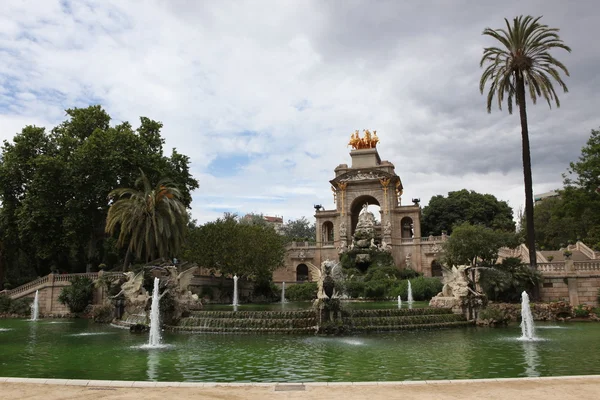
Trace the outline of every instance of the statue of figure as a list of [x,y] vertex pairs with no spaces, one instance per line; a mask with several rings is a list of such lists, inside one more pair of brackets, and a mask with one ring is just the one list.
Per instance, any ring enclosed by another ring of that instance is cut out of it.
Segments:
[[467,266],[455,266],[451,268],[442,268],[444,286],[441,293],[443,297],[453,297],[457,298],[466,297],[469,291],[468,286],[469,282],[466,273]]
[[340,235],[341,238],[345,238],[347,233],[346,228],[346,226],[344,222],[341,222],[340,225],[339,229]]
[[414,238],[414,225],[412,222],[410,225],[411,238]]
[[365,203],[362,207],[361,211],[360,211],[359,215],[364,213],[368,212],[368,203]]
[[365,134],[364,138],[363,139],[364,148],[371,148],[371,132],[367,129],[368,130],[364,130]]
[[374,238],[371,238],[370,247],[371,248],[377,248],[377,244],[376,246]]
[[376,130],[374,130],[373,133],[372,144],[372,148],[375,148],[377,144],[379,141],[378,136],[377,138]]
[[412,254],[410,253],[408,253],[405,258],[406,268],[411,268],[411,258]]
[[388,220],[384,226],[383,232],[385,236],[387,236],[391,235],[391,232],[392,230],[390,221]]

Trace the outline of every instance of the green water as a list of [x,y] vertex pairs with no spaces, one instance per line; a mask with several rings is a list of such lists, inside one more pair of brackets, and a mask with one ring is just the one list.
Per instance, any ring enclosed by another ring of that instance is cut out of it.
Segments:
[[537,342],[519,342],[520,328],[516,326],[495,329],[475,327],[426,331],[410,331],[339,338],[327,337],[277,335],[177,334],[164,333],[164,342],[170,344],[171,348],[159,350],[143,350],[138,347],[148,341],[147,334],[136,335],[124,330],[83,320],[42,320],[35,322],[20,320],[0,320],[0,376],[13,377],[131,380],[232,382],[381,381],[547,376],[600,374],[600,323],[538,324],[538,336],[545,340]]

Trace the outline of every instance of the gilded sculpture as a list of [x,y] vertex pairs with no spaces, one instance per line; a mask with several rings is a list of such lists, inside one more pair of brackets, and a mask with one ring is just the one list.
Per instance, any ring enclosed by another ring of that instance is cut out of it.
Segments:
[[379,140],[375,129],[372,133],[368,130],[363,130],[364,134],[363,138],[360,137],[359,130],[356,130],[351,136],[350,140],[348,144],[353,147],[352,148],[356,150],[361,149],[366,149],[375,148]]

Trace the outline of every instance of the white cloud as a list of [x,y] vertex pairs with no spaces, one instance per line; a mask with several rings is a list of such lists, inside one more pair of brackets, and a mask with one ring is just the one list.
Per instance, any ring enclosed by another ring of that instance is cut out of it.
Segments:
[[[563,37],[574,49],[573,55],[557,54],[571,69],[570,94],[561,96],[563,108],[550,111],[544,104],[529,108],[534,168],[534,188],[537,193],[558,187],[568,161],[576,159],[590,129],[600,125],[594,99],[600,85],[597,74],[600,46],[595,40],[599,10],[591,3],[540,2],[523,6],[522,2],[462,4],[422,3],[417,7],[402,3],[290,1],[281,2],[85,1],[71,2],[67,13],[58,1],[4,2],[0,7],[0,139],[9,139],[26,124],[53,126],[64,118],[64,109],[100,102],[116,122],[128,120],[135,126],[140,115],[163,121],[166,144],[191,157],[193,173],[201,185],[194,195],[193,214],[200,222],[215,219],[224,208],[296,218],[313,214],[313,203],[333,207],[329,181],[337,164],[350,163],[346,142],[354,129],[377,129],[381,140],[380,156],[394,163],[405,187],[404,202],[418,196],[425,205],[431,196],[465,188],[494,194],[518,209],[523,202],[518,116],[501,112],[485,113],[485,98],[478,93],[479,61],[482,47],[488,44],[480,33],[486,26],[501,27],[503,18],[525,13],[543,14],[547,24],[560,27]],[[210,175],[208,166],[214,159],[234,155],[251,156],[251,162],[225,178]]]

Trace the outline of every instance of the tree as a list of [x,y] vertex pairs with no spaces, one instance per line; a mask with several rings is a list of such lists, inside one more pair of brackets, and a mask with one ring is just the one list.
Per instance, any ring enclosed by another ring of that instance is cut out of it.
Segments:
[[481,225],[474,225],[467,222],[455,227],[452,235],[443,244],[443,258],[446,265],[450,266],[465,265],[490,267],[494,265],[498,258],[498,252],[501,247],[515,248],[518,244],[518,238],[516,234],[508,232],[495,230]]
[[515,231],[512,208],[504,201],[500,201],[494,196],[490,194],[482,194],[464,189],[459,191],[449,192],[447,197],[440,195],[432,197],[428,205],[423,208],[422,215],[422,232],[428,235],[441,235],[442,231],[451,234],[454,226],[465,222],[505,231]]
[[530,268],[535,269],[537,265],[536,260],[532,176],[525,89],[527,85],[529,94],[535,105],[538,97],[543,97],[550,107],[553,100],[558,108],[560,102],[552,83],[551,77],[567,92],[568,90],[560,75],[559,69],[569,76],[567,68],[550,54],[550,50],[557,48],[572,51],[558,36],[558,29],[539,23],[540,17],[520,16],[513,19],[512,25],[505,19],[507,29],[484,29],[483,34],[500,42],[500,47],[485,47],[480,64],[480,68],[487,64],[480,81],[480,90],[483,95],[486,83],[490,83],[487,99],[487,109],[490,113],[495,95],[500,110],[506,94],[509,114],[513,112],[513,99],[519,108],[522,140],[522,152],[525,193],[525,212],[527,224],[527,244],[530,256]]
[[284,263],[285,251],[285,237],[276,233],[270,225],[241,223],[236,215],[226,215],[214,221],[207,223],[197,228],[192,229],[189,233],[183,255],[185,259],[224,275],[236,275],[254,279],[264,279],[270,276],[273,271]]
[[188,171],[189,159],[174,149],[169,157],[163,154],[161,133],[162,123],[142,117],[140,126],[135,130],[127,121],[115,126],[110,126],[110,117],[99,105],[85,108],[66,110],[68,118],[49,132],[43,127],[27,126],[10,141],[4,141],[0,156],[0,238],[5,244],[4,262],[7,282],[15,285],[58,268],[64,271],[80,272],[102,263],[112,266],[123,256],[113,244],[114,240],[105,236],[105,223],[109,205],[108,195],[115,187],[133,187],[140,167],[154,183],[161,177],[168,177],[178,186],[184,206],[190,207],[191,191],[199,186]]
[[113,236],[118,228],[119,232],[117,247],[127,247],[127,252],[133,252],[138,258],[142,258],[146,261],[159,257],[172,257],[176,255],[182,244],[187,221],[187,212],[181,200],[181,192],[169,180],[163,179],[153,188],[145,174],[141,171],[141,176],[136,180],[135,188],[119,188],[110,192],[109,197],[116,201],[109,207],[106,223],[106,232]]
[[299,219],[295,220],[290,220],[283,228],[283,234],[287,237],[289,241],[316,241],[316,227],[315,223],[310,223],[304,216]]
[[[564,176],[564,186],[559,192],[559,196],[545,199],[535,206],[534,223],[536,227],[536,243],[546,249],[558,249],[576,241],[581,240],[596,249],[600,249],[600,195],[598,191],[600,184],[600,130],[592,130],[590,138],[582,149],[581,154],[577,162],[571,162],[567,172]],[[526,226],[526,221],[521,224]]]

